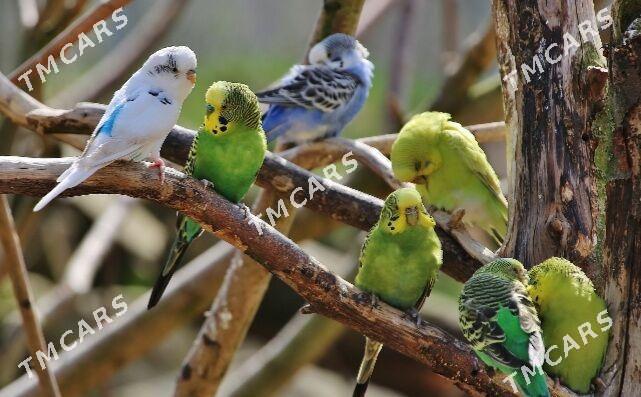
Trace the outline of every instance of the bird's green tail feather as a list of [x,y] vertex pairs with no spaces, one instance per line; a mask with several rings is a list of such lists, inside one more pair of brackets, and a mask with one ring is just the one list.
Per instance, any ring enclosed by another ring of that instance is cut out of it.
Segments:
[[370,379],[379,353],[383,345],[366,337],[365,349],[363,358],[359,370],[357,378],[357,383],[353,393],[353,397],[364,397]]
[[529,375],[529,383],[526,379],[521,371],[522,370],[518,370],[517,375],[513,378],[517,384],[520,391],[526,397],[550,397],[545,375],[537,371],[534,376]]
[[168,285],[171,278],[180,265],[180,263],[190,243],[202,233],[202,229],[199,224],[179,213],[177,222],[178,226],[178,233],[173,243],[166,262],[162,269],[162,271],[159,275],[152,290],[148,304],[147,309],[151,309],[157,304]]
[[158,277],[152,290],[148,304],[147,309],[151,309],[157,304],[168,285],[170,280],[178,266],[188,247],[189,243],[181,240],[180,238],[176,238],[170,251],[167,261]]

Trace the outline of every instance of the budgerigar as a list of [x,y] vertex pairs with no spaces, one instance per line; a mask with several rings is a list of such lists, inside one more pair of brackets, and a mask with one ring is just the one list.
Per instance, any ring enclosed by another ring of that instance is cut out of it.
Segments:
[[[373,297],[416,316],[425,299],[429,295],[436,280],[442,261],[441,244],[434,230],[435,222],[427,212],[422,202],[420,194],[414,188],[402,188],[390,194],[385,201],[379,220],[370,232],[361,250],[359,270],[355,280],[355,285],[362,290],[370,293]],[[354,397],[364,395],[378,355],[383,345],[366,337],[365,352],[358,374]]]
[[184,46],[163,48],[151,55],[139,70],[134,73],[120,89],[116,91],[103,116],[96,127],[83,152],[63,174],[57,179],[58,185],[38,202],[33,211],[40,210],[65,190],[78,185],[100,169],[119,159],[134,160],[141,160],[149,157],[154,161],[153,165],[159,168],[161,182],[164,178],[164,162],[160,156],[160,148],[171,129],[177,121],[183,103],[195,84],[197,60],[193,50]]
[[529,271],[530,283],[528,291],[536,306],[540,317],[545,345],[549,352],[549,358],[544,368],[549,375],[558,377],[561,382],[576,392],[582,394],[588,393],[593,380],[601,368],[606,351],[611,323],[604,300],[597,295],[590,280],[581,269],[564,258],[549,258]]
[[498,178],[472,133],[457,123],[450,120],[450,114],[436,112],[427,112],[415,116],[403,127],[392,148],[391,157],[394,174],[401,181],[415,183],[426,204],[453,213],[461,210],[465,211],[462,221],[469,228],[473,235],[492,248],[497,248],[502,243],[507,231],[507,203],[500,187]]
[[[206,113],[203,125],[198,132],[192,144],[185,170],[186,174],[212,184],[215,190],[232,202],[237,203],[243,198],[254,182],[265,157],[266,141],[260,120],[261,114],[257,99],[253,92],[244,84],[224,82],[216,82],[210,86],[206,94]],[[189,244],[202,233],[202,228],[198,223],[179,213],[177,220],[178,231],[166,263],[153,288],[149,302],[148,308],[155,306],[166,288]]]
[[528,279],[526,271],[521,263],[515,259],[503,258],[484,265],[466,282],[459,300],[459,323],[463,334],[481,360],[491,366],[512,377],[522,394],[527,397],[540,397],[549,396],[545,373],[541,370],[545,356],[545,352],[539,320],[535,307],[526,290]]
[[314,46],[309,53],[309,65],[295,65],[285,77],[273,87],[257,94],[259,101],[270,106],[264,116],[263,125],[269,142],[279,137],[281,142],[297,144],[310,141],[337,136],[361,109],[368,95],[372,82],[373,64],[367,60],[368,52],[356,39],[346,34],[337,33],[329,36]]

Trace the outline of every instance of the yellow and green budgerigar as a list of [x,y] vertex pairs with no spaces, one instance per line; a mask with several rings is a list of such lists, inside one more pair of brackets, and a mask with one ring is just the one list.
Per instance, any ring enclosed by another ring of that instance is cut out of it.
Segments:
[[[370,232],[363,245],[360,256],[360,266],[354,284],[362,290],[372,294],[375,300],[379,298],[390,305],[408,312],[413,318],[418,319],[418,310],[430,293],[438,274],[442,261],[441,245],[434,229],[435,223],[424,207],[420,194],[413,188],[403,188],[395,191],[386,198],[379,220]],[[364,396],[370,378],[379,352],[383,345],[366,337],[365,353],[359,371],[353,396]]]
[[459,323],[463,334],[481,360],[492,367],[511,377],[522,394],[527,397],[546,397],[550,395],[542,368],[545,358],[545,352],[538,315],[535,306],[527,293],[528,276],[526,270],[519,261],[509,258],[502,258],[485,265],[475,272],[471,278],[465,283],[459,301]]
[[565,259],[553,257],[546,260],[529,271],[530,283],[528,291],[538,309],[543,332],[543,338],[549,357],[544,368],[549,375],[557,377],[566,386],[578,393],[585,394],[589,392],[593,380],[597,375],[602,366],[608,342],[611,323],[604,300],[597,295],[591,281],[580,268]]
[[[192,144],[185,170],[186,174],[212,185],[217,192],[232,202],[237,203],[243,198],[254,182],[265,157],[266,147],[266,137],[261,125],[261,114],[257,96],[244,84],[220,81],[212,84],[206,92],[206,113],[203,124],[197,133]],[[177,220],[177,234],[165,265],[155,284],[147,308],[155,306],[166,288],[189,244],[202,233],[202,228],[198,223],[179,213]]]
[[392,147],[391,158],[394,174],[401,181],[415,183],[426,204],[451,213],[461,210],[465,211],[462,220],[476,238],[475,228],[480,229],[482,242],[496,249],[503,241],[507,231],[508,212],[506,200],[501,190],[498,177],[488,161],[485,154],[478,144],[473,134],[459,124],[450,120],[450,114],[435,112],[426,112],[417,115],[404,125]]

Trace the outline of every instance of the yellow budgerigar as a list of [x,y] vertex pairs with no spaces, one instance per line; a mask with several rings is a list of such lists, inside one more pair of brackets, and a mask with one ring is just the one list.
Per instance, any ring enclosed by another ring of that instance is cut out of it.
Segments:
[[401,181],[415,183],[426,204],[453,213],[461,210],[465,211],[462,221],[470,230],[473,235],[492,248],[497,248],[503,241],[506,234],[508,217],[507,202],[501,190],[498,178],[472,133],[467,130],[458,123],[452,121],[449,114],[437,112],[426,112],[415,116],[402,128],[392,148],[391,157],[394,174]]
[[598,296],[591,281],[578,266],[565,259],[552,257],[529,270],[530,283],[527,291],[537,307],[542,327],[544,341],[548,355],[544,369],[550,376],[558,377],[561,382],[576,392],[584,394],[589,392],[593,381],[602,366],[609,338],[609,330],[612,324],[604,300]]

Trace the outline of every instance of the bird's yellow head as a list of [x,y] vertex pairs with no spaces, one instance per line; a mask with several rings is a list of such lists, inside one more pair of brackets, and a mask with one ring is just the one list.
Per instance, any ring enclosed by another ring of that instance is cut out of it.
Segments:
[[235,130],[236,126],[241,125],[251,129],[255,129],[259,127],[261,122],[260,119],[261,115],[258,101],[254,93],[244,84],[220,81],[212,84],[206,92],[206,114],[204,120],[203,129],[217,136],[224,136]]
[[402,233],[408,228],[419,226],[431,228],[435,227],[435,222],[432,217],[428,214],[422,202],[420,194],[414,188],[403,188],[395,191],[386,198],[382,212],[380,217],[379,224],[383,229],[392,234]]
[[580,283],[585,286],[584,291],[593,291],[594,289],[592,282],[579,267],[575,265],[567,259],[555,257],[551,257],[534,267],[529,272],[529,281],[528,292],[534,302],[538,305],[551,301],[548,297],[558,295],[558,291],[571,283]]
[[445,113],[435,112],[427,112],[415,116],[404,125],[392,147],[391,154],[392,167],[396,178],[402,181],[420,184],[425,184],[432,173],[441,167],[442,157],[438,147],[439,140],[443,132],[448,126],[450,115]]

